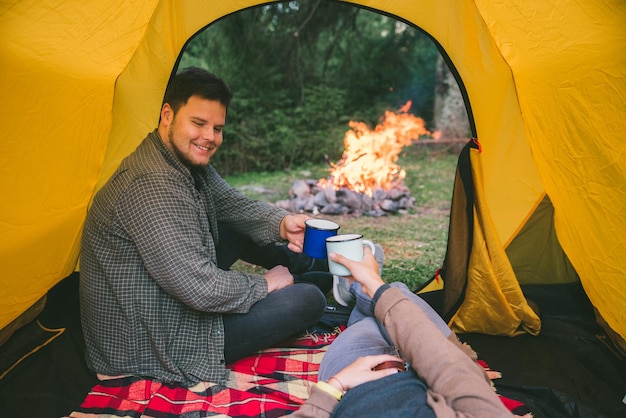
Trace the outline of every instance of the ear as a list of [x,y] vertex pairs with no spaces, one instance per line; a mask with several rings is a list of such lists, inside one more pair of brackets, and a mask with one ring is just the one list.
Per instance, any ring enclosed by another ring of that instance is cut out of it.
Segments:
[[171,125],[174,116],[174,112],[170,105],[168,103],[164,103],[162,107],[160,117],[161,121],[161,125],[165,126],[167,127]]

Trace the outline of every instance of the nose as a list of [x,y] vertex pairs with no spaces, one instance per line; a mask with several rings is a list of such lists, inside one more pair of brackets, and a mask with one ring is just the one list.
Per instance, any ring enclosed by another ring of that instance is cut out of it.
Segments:
[[202,134],[203,138],[207,140],[212,141],[215,139],[215,131],[213,127],[211,126],[209,126],[204,129],[203,128]]
[[217,129],[214,125],[210,127],[205,128],[207,129],[203,129],[202,133],[203,139],[216,145],[216,146],[220,146],[223,140],[222,133],[221,129]]

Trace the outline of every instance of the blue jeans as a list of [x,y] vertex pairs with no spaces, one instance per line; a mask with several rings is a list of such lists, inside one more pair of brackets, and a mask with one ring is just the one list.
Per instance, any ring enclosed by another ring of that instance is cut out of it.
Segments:
[[435,414],[427,402],[427,387],[419,378],[413,370],[405,372],[393,374],[375,381],[367,382],[353,388],[347,392],[331,414],[331,418],[358,418],[369,417],[402,418],[412,417],[427,418],[435,418]]
[[[319,373],[319,380],[325,381],[360,357],[369,355],[388,354],[398,355],[398,351],[390,339],[383,325],[374,318],[371,309],[371,299],[363,293],[360,284],[353,282],[350,289],[356,298],[356,304],[350,316],[347,329],[337,337],[329,347],[321,362]],[[400,289],[402,293],[421,308],[447,338],[452,331],[436,312],[421,298],[410,290],[404,283],[395,282],[389,285]]]

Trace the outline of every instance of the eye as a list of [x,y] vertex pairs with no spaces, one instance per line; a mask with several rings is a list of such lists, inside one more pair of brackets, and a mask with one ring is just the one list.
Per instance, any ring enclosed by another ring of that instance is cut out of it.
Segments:
[[223,129],[225,129],[221,126],[215,126],[214,129],[215,132],[219,133],[223,132]]

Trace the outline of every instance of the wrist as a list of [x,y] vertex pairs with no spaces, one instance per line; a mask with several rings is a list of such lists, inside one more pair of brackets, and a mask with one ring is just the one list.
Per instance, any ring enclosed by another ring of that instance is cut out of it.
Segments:
[[370,305],[370,307],[372,314],[374,314],[375,306],[377,302],[380,297],[385,291],[391,287],[389,284],[385,283],[378,288],[372,298]]
[[338,401],[339,401],[343,398],[344,392],[327,382],[321,381],[316,382],[316,387],[334,398]]
[[328,380],[328,384],[332,385],[334,387],[339,390],[344,394],[347,392],[348,388],[343,384],[341,380],[339,380],[335,375]]
[[285,223],[286,223],[287,217],[291,215],[285,215],[281,220],[279,226],[279,235],[282,240],[286,240],[287,238],[287,231]]

